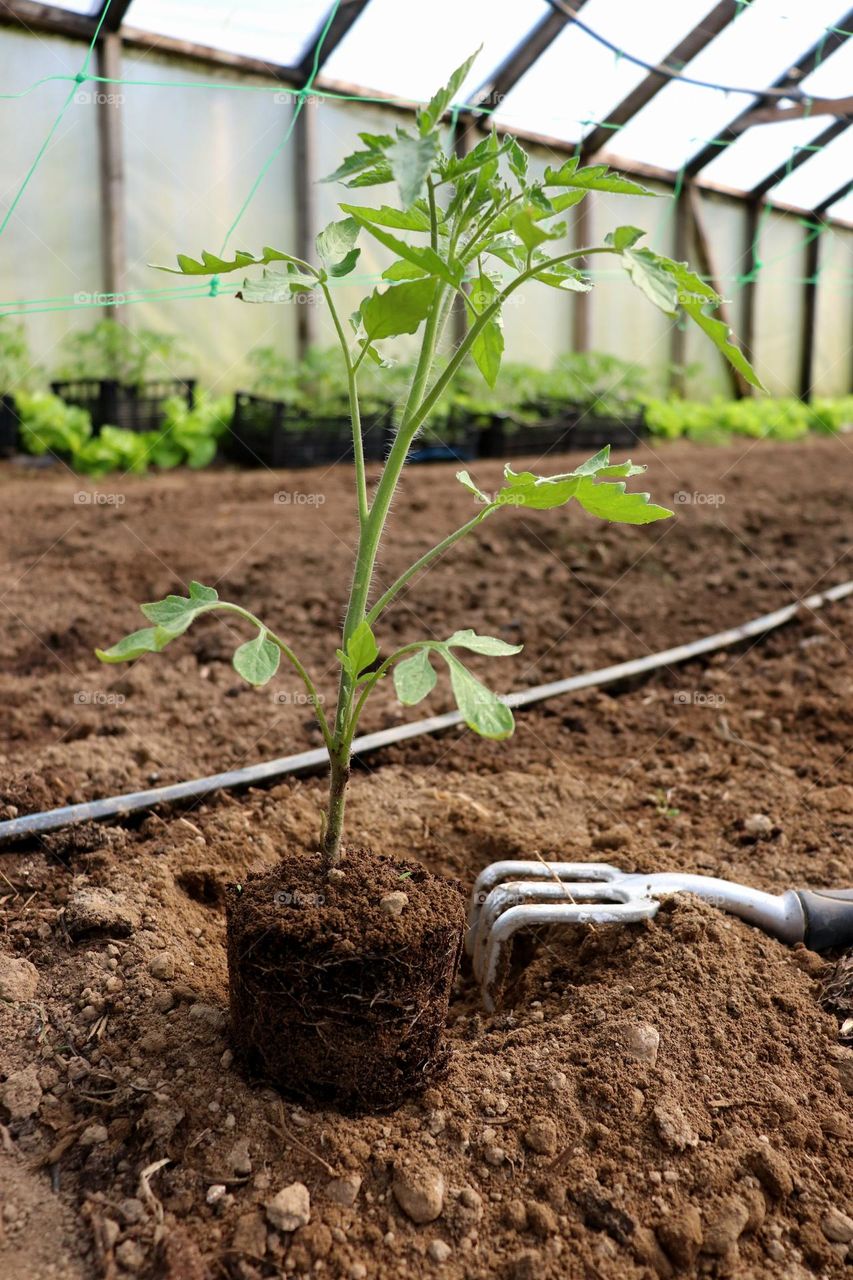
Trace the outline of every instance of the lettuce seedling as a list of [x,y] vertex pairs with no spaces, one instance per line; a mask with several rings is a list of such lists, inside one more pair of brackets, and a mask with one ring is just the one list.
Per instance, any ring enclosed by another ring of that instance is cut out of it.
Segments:
[[[469,58],[416,116],[415,127],[381,135],[361,133],[362,148],[347,157],[331,177],[349,189],[394,184],[400,198],[377,208],[342,202],[342,216],[316,236],[316,264],[268,246],[258,255],[240,251],[230,260],[205,252],[200,260],[178,255],[178,274],[214,276],[261,266],[261,277],[246,279],[238,296],[247,303],[286,302],[297,292],[319,293],[328,307],[340,347],[352,424],[359,540],[338,657],[340,674],[335,715],[327,717],[312,677],[287,642],[247,609],[219,599],[216,589],[192,582],[187,597],[173,595],[141,607],[148,624],[97,656],[112,664],[163,650],[207,612],[224,611],[245,620],[256,633],[233,654],[234,669],[257,687],[274,678],[282,656],[295,668],[314,706],[330,760],[330,787],[321,845],[329,865],[339,860],[353,738],[369,695],[390,672],[400,701],[407,707],[421,702],[437,685],[437,667],[445,667],[463,722],[486,738],[505,739],[515,728],[511,708],[466,668],[465,653],[504,658],[521,647],[463,628],[442,641],[420,639],[381,657],[376,631],[385,612],[408,582],[466,535],[508,507],[545,511],[574,502],[599,519],[641,526],[672,515],[643,492],[628,492],[625,482],[645,470],[630,463],[611,464],[608,447],[569,473],[544,477],[507,468],[498,492],[486,494],[464,470],[457,475],[477,505],[472,517],[426,552],[372,603],[370,595],[378,551],[409,448],[469,358],[490,387],[497,379],[503,354],[502,308],[519,289],[529,284],[583,293],[592,285],[575,263],[599,255],[615,258],[648,299],[667,314],[693,320],[748,381],[759,385],[749,362],[731,340],[727,326],[712,314],[722,299],[688,267],[638,245],[643,233],[633,226],[618,226],[602,243],[560,252],[555,246],[568,230],[562,216],[595,191],[646,197],[653,193],[601,164],[584,166],[574,157],[535,180],[528,172],[528,156],[515,138],[491,132],[463,157],[445,145],[441,120],[471,68]],[[369,493],[363,456],[358,379],[365,362],[384,363],[383,344],[399,335],[421,333],[419,353],[396,435],[375,489]],[[335,283],[355,270],[363,236],[371,237],[394,256],[378,284],[345,324],[335,304]],[[450,358],[437,364],[435,355],[455,301],[466,309],[468,330]]]

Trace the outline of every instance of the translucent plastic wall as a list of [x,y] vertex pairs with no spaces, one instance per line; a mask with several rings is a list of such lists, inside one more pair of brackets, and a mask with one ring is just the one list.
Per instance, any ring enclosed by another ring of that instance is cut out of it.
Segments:
[[[228,242],[228,248],[295,247],[298,191],[305,188],[306,174],[297,168],[295,138],[285,141],[293,113],[292,97],[273,80],[128,48],[122,69],[125,81],[167,81],[172,87],[126,84],[109,88],[120,100],[104,109],[82,85],[0,240],[0,302],[55,298],[57,308],[78,297],[71,310],[24,309],[35,355],[49,369],[55,368],[63,334],[91,323],[103,313],[84,300],[105,287],[101,255],[97,111],[116,110],[121,121],[125,175],[126,289],[135,290],[182,289],[188,281],[151,271],[149,263],[173,264],[176,251],[219,250],[266,162],[269,166]],[[572,347],[577,306],[586,304],[589,346],[645,365],[656,388],[664,389],[670,371],[672,323],[632,288],[619,267],[591,263],[595,288],[588,301],[533,284],[505,308],[507,358],[546,366]],[[128,324],[179,333],[187,352],[184,371],[221,390],[246,385],[248,351],[264,344],[292,356],[296,348],[299,305],[250,307],[224,295],[180,300],[147,297],[123,310]],[[753,354],[768,388],[781,395],[796,392],[801,361],[806,228],[800,216],[773,212],[760,218]],[[834,395],[849,388],[853,321],[853,230],[834,229],[823,232],[814,367],[816,391]],[[43,84],[23,98],[3,101],[2,212],[6,211],[70,89],[67,81]],[[382,106],[310,98],[305,106],[315,179],[328,175],[357,143],[358,131],[387,132],[405,118]],[[698,196],[701,214],[713,252],[715,269],[736,330],[742,329],[747,259],[746,206],[736,199],[705,191]],[[668,254],[675,251],[675,204],[670,190],[656,186],[656,199],[594,195],[588,198],[588,237],[596,243],[617,224],[632,223],[647,230],[647,244]],[[0,55],[7,93],[24,89],[43,76],[76,73],[84,56],[82,44],[0,28]],[[685,348],[691,394],[729,394],[731,384],[721,360],[700,337],[688,329]],[[390,188],[346,189],[317,182],[310,185],[308,203],[318,230],[337,215],[337,200],[373,206],[390,200]],[[343,320],[373,286],[390,256],[365,235],[357,273],[334,292]],[[314,304],[308,322],[320,346],[334,340],[326,307]],[[566,155],[531,143],[531,165],[535,173]],[[576,229],[570,225],[565,247],[574,246]]]

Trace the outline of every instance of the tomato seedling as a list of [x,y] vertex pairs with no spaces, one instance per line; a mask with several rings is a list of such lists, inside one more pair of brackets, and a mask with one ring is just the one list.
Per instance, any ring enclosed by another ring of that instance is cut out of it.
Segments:
[[[282,655],[296,669],[314,706],[330,760],[330,790],[321,844],[328,864],[339,861],[353,737],[370,693],[391,672],[398,697],[407,707],[421,702],[437,684],[436,664],[445,667],[464,723],[486,738],[505,739],[515,728],[511,709],[467,669],[460,655],[467,652],[496,657],[516,654],[521,647],[462,628],[441,642],[431,639],[406,644],[382,659],[375,629],[405,584],[465,536],[507,507],[547,510],[575,502],[596,518],[640,526],[672,515],[641,492],[627,492],[626,481],[645,470],[629,462],[612,464],[608,447],[570,472],[546,477],[507,468],[499,491],[487,495],[464,470],[457,477],[474,498],[476,513],[419,558],[372,603],[371,592],[377,555],[409,448],[469,358],[490,387],[495,385],[503,354],[502,308],[517,290],[532,282],[551,289],[586,292],[592,284],[575,263],[601,255],[615,258],[650,301],[670,316],[683,315],[696,324],[749,382],[759,385],[749,362],[731,340],[727,326],[712,314],[722,299],[688,267],[638,245],[644,233],[632,226],[618,226],[602,243],[559,252],[555,245],[568,231],[563,215],[594,191],[647,197],[653,193],[601,164],[582,166],[575,156],[538,179],[529,175],[528,156],[515,138],[492,131],[463,157],[446,144],[442,120],[472,65],[469,58],[417,114],[414,129],[398,128],[395,134],[361,134],[362,148],[349,155],[330,178],[351,189],[394,183],[400,199],[377,208],[342,202],[342,215],[316,236],[316,264],[268,246],[258,255],[240,251],[230,260],[205,252],[199,261],[179,254],[178,274],[215,276],[262,266],[260,278],[246,279],[238,296],[246,303],[288,302],[296,292],[320,292],[328,308],[340,347],[352,424],[359,541],[340,647],[340,678],[335,714],[328,718],[308,670],[286,641],[245,608],[219,599],[216,589],[192,582],[187,597],[173,595],[141,607],[149,625],[97,654],[106,663],[129,661],[164,649],[202,615],[220,609],[247,621],[256,633],[234,653],[234,668],[251,685],[262,686],[276,674]],[[359,373],[368,361],[384,365],[383,342],[419,331],[422,338],[398,429],[374,492],[368,492],[360,426]],[[394,256],[380,281],[345,325],[334,302],[335,284],[355,270],[362,236],[370,236]],[[436,354],[455,300],[466,309],[468,331],[449,359],[437,366]]]

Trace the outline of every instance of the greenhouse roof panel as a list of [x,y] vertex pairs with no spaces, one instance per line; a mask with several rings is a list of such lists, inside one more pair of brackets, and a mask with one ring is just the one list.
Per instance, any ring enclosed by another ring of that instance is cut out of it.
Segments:
[[424,103],[459,64],[482,44],[482,49],[471,72],[461,88],[457,101],[464,104],[551,10],[545,0],[517,0],[512,4],[495,5],[492,0],[433,0],[427,8],[400,0],[372,0],[325,64],[322,73],[330,79],[357,84],[390,96]]
[[293,65],[299,62],[329,12],[329,0],[250,0],[241,4],[234,0],[182,0],[179,5],[172,0],[132,0],[125,19],[128,26],[268,61],[272,65]]
[[[839,20],[842,7],[838,0],[812,0],[806,5],[797,0],[755,0],[689,64],[684,73],[692,78],[748,90],[771,83],[793,65],[820,35]],[[714,138],[739,112],[756,101],[754,93],[717,91],[687,83],[671,83],[624,127],[610,148],[615,154],[677,170]]]
[[816,207],[832,194],[853,171],[853,128],[848,128],[845,132],[814,155],[802,166],[781,180],[769,193],[770,199],[809,209]]
[[100,0],[60,0],[56,7],[60,9],[75,13],[93,16],[95,13],[99,13],[102,6]]
[[[826,115],[793,121],[761,125],[748,129],[732,143],[721,150],[718,156],[703,169],[702,176],[712,182],[739,189],[752,189],[779,166],[798,157],[832,122]],[[801,81],[800,87],[805,93],[826,97],[844,96],[853,82],[853,43],[847,43],[820,64],[814,72]],[[779,106],[791,105],[783,100]]]
[[[574,23],[570,23],[523,77],[494,114],[503,125],[570,141],[581,140],[648,75],[646,69],[615,54]],[[583,24],[607,40],[645,62],[658,63],[713,9],[713,0],[662,0],[651,23],[643,7],[614,4],[612,0],[588,0],[579,13]]]

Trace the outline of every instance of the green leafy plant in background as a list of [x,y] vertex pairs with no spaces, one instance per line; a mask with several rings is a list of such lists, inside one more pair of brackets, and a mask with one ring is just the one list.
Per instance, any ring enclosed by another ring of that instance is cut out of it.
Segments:
[[172,371],[183,355],[179,341],[171,335],[147,329],[132,330],[114,319],[104,318],[96,323],[91,329],[68,335],[62,343],[63,359],[56,372],[57,379],[65,381],[96,380],[114,380],[127,387],[138,387],[148,380],[175,376]]
[[15,398],[20,421],[20,443],[25,452],[38,456],[50,453],[69,460],[77,455],[92,435],[92,422],[88,412],[78,407],[69,405],[55,395],[43,392],[29,393],[18,392]]
[[36,391],[44,381],[43,371],[32,361],[25,329],[22,323],[3,317],[0,321],[0,396],[11,395]]
[[685,438],[708,443],[721,443],[733,435],[781,441],[798,440],[811,431],[840,432],[853,426],[853,396],[836,399],[820,399],[810,403],[795,399],[746,399],[730,401],[719,398],[707,402],[675,399],[648,401],[643,412],[651,435],[669,439]]
[[[172,595],[141,607],[147,624],[97,656],[113,664],[165,649],[199,617],[218,610],[246,620],[255,634],[234,652],[234,669],[251,684],[261,686],[276,674],[282,655],[297,670],[313,703],[330,760],[330,789],[321,844],[328,864],[339,860],[352,743],[367,697],[390,672],[400,701],[409,706],[421,702],[437,684],[437,666],[445,668],[463,720],[477,733],[497,740],[510,736],[514,726],[511,708],[467,669],[465,653],[501,658],[519,652],[518,646],[462,628],[443,641],[417,640],[382,656],[377,632],[386,609],[417,574],[475,528],[510,507],[544,511],[575,503],[597,518],[640,526],[672,514],[625,484],[644,469],[610,462],[608,448],[565,475],[541,476],[508,468],[498,492],[488,494],[464,471],[458,477],[475,501],[474,514],[402,573],[375,601],[370,597],[376,561],[391,505],[411,445],[441,404],[463,364],[471,359],[488,386],[496,384],[503,356],[502,307],[526,284],[582,293],[592,286],[575,263],[601,254],[615,258],[652,303],[671,315],[686,314],[751,382],[757,382],[753,370],[713,312],[720,299],[690,268],[640,246],[642,231],[620,226],[602,243],[563,253],[556,247],[567,231],[564,215],[593,191],[645,196],[646,189],[601,165],[582,166],[575,157],[536,180],[528,176],[528,157],[516,140],[491,133],[462,158],[447,149],[440,121],[471,68],[470,58],[417,115],[415,130],[360,135],[362,145],[330,177],[350,188],[393,184],[399,201],[374,208],[347,201],[340,206],[343,217],[317,235],[315,264],[269,246],[257,255],[240,251],[230,260],[205,252],[200,259],[179,255],[177,272],[198,277],[262,267],[261,277],[246,279],[238,296],[250,303],[287,301],[295,292],[315,291],[326,302],[339,342],[353,436],[358,545],[338,656],[340,675],[336,708],[328,718],[311,676],[287,642],[243,606],[220,600],[215,589],[192,582],[187,596]],[[420,346],[394,441],[374,491],[368,489],[363,455],[359,377],[365,366],[384,364],[386,340],[419,332]],[[389,251],[393,261],[347,323],[334,304],[335,282],[354,270],[366,235]],[[469,328],[455,352],[436,369],[436,354],[453,303],[458,297],[466,309]]]

